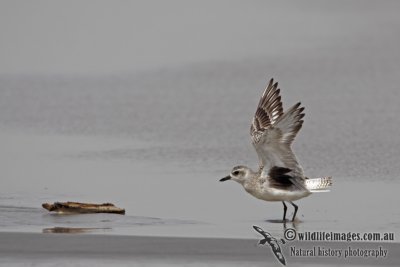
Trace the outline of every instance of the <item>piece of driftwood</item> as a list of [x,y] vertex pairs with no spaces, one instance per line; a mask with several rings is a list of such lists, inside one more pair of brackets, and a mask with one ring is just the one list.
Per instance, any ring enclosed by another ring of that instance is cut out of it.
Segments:
[[54,202],[53,204],[47,203],[42,203],[42,207],[52,212],[52,211],[60,213],[106,213],[125,214],[125,210],[117,207],[110,203],[96,204],[91,203],[69,202]]
[[107,230],[111,230],[111,228],[83,228],[65,227],[54,227],[52,228],[46,228],[41,231],[44,233],[59,233],[76,234],[85,233],[94,231]]

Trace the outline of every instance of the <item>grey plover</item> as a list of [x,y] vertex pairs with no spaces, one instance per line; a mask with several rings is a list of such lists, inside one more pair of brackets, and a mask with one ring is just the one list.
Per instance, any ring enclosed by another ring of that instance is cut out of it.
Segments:
[[303,125],[304,109],[300,102],[291,107],[284,113],[278,84],[271,79],[263,93],[260,100],[250,128],[250,132],[252,143],[259,157],[259,167],[258,171],[254,171],[245,166],[238,166],[234,167],[229,175],[219,180],[222,181],[232,180],[237,182],[242,185],[247,192],[259,199],[267,201],[282,201],[284,209],[283,221],[286,221],[286,214],[287,208],[285,201],[289,202],[294,206],[293,222],[297,214],[298,206],[293,201],[303,198],[314,192],[327,192],[332,183],[332,177],[313,178],[309,178],[304,175],[303,170],[291,148],[292,142]]

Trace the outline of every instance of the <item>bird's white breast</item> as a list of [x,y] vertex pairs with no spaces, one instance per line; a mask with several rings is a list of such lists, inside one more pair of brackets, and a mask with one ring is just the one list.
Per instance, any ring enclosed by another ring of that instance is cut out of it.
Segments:
[[259,178],[251,181],[247,182],[243,185],[245,190],[250,194],[255,197],[262,200],[269,201],[294,201],[302,198],[312,194],[308,191],[301,190],[290,191],[281,189],[271,188],[269,185],[268,179],[264,178]]

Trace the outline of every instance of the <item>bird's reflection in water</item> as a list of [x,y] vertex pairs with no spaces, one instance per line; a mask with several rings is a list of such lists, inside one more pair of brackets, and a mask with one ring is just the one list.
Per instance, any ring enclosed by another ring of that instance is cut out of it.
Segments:
[[283,226],[283,230],[286,230],[288,226],[297,230],[297,225],[303,221],[299,221],[301,220],[296,219],[293,221],[284,220],[274,219],[270,219],[272,220],[267,220],[265,221],[271,223],[282,224]]

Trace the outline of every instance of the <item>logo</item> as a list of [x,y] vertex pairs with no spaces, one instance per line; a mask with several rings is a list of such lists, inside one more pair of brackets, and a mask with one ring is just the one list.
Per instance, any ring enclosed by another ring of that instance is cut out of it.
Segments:
[[258,244],[260,245],[264,245],[268,243],[273,253],[277,259],[281,264],[286,265],[286,261],[279,244],[283,244],[282,245],[286,243],[284,239],[277,240],[277,239],[273,237],[270,233],[264,231],[264,230],[257,226],[253,226],[254,229],[264,237],[264,238],[259,241]]
[[[282,265],[286,265],[287,263],[284,255],[281,246],[291,241],[297,240],[300,241],[289,246],[288,251],[290,258],[306,257],[313,258],[331,257],[346,259],[360,258],[364,259],[375,258],[386,258],[388,254],[388,250],[383,246],[371,247],[367,248],[361,247],[354,247],[347,244],[350,242],[370,241],[381,242],[395,241],[394,233],[388,232],[383,233],[373,232],[357,233],[359,232],[326,232],[322,231],[306,232],[297,232],[297,230],[293,228],[288,228],[284,227],[284,239],[278,239],[274,237],[269,233],[257,226],[253,226],[254,230],[264,237],[258,243],[258,245],[269,245],[273,254]],[[337,244],[333,249],[326,244],[321,244],[311,247],[308,245],[303,246],[299,242],[307,242],[322,241],[326,243],[331,242],[339,242],[339,248]],[[346,244],[342,242],[346,240]],[[370,242],[370,244],[374,244],[374,242]]]

